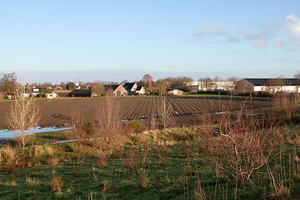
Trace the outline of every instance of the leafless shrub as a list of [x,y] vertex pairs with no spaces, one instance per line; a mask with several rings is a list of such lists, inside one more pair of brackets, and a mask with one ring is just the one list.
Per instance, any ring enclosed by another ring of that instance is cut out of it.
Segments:
[[270,199],[288,199],[290,195],[290,192],[289,188],[285,187],[284,185],[280,185],[280,187],[275,191],[277,192],[273,192],[270,196]]
[[134,147],[132,148],[127,152],[126,153],[125,158],[120,158],[122,161],[124,168],[129,169],[129,173],[131,176],[136,169],[137,169],[138,165],[138,147]]
[[276,127],[276,124],[270,123],[266,125],[262,124],[261,121],[252,115],[247,115],[243,108],[238,112],[230,112],[230,104],[225,113],[218,115],[218,124],[213,124],[213,113],[207,113],[199,116],[203,123],[202,130],[204,135],[199,142],[199,147],[207,154],[208,159],[201,158],[191,151],[188,151],[196,157],[206,162],[215,164],[217,168],[225,173],[228,178],[232,178],[243,184],[247,181],[251,181],[252,174],[260,170],[261,168],[266,167],[271,158],[272,153],[276,144],[282,139],[282,137]]
[[155,118],[153,118],[155,117],[151,118],[150,124],[151,128],[151,130],[156,130],[157,128],[157,123]]
[[96,123],[97,133],[97,137],[100,137],[103,145],[104,150],[113,151],[113,149],[117,149],[121,153],[123,150],[127,142],[127,133],[126,128],[121,120],[120,113],[120,106],[119,104],[113,96],[107,96],[106,99],[106,103],[104,107],[105,108],[100,108],[97,110],[96,117],[97,122]]
[[93,123],[89,121],[86,121],[83,115],[78,111],[73,111],[71,114],[71,118],[70,123],[75,127],[72,129],[68,129],[64,131],[65,137],[69,140],[74,141],[74,144],[76,144],[76,152],[78,153],[82,153],[84,150],[84,145],[82,144],[86,144],[90,142],[92,138],[94,138],[96,137],[95,132],[93,125]]
[[160,160],[160,164],[162,165],[165,165],[166,159],[166,153],[169,152],[169,148],[167,142],[166,142],[162,140],[160,140],[157,145],[152,145],[152,149],[156,154],[157,152],[157,156]]
[[173,119],[172,112],[172,106],[170,102],[168,101],[166,97],[163,97],[158,107],[158,114],[159,118],[162,123],[164,128],[168,128],[172,126],[175,126],[175,120]]
[[33,97],[26,97],[25,88],[25,84],[22,84],[22,85],[18,87],[14,95],[15,95],[15,100],[13,104],[11,104],[9,114],[6,119],[6,123],[9,128],[14,131],[18,134],[17,140],[21,148],[23,149],[30,140],[34,134],[30,134],[29,131],[30,128],[34,128],[36,127],[38,123],[40,118],[39,115],[40,108]]

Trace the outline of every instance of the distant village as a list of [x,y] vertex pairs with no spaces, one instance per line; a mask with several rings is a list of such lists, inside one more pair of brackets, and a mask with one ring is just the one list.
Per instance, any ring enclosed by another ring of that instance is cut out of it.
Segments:
[[[140,81],[130,82],[125,80],[120,83],[118,82],[101,82],[101,81],[81,83],[80,81],[76,82],[63,82],[59,84],[52,85],[51,83],[47,83],[40,84],[34,83],[30,85],[26,83],[24,87],[24,97],[40,97],[48,99],[52,99],[60,97],[94,97],[108,95],[118,96],[145,95],[184,95],[184,93],[233,94],[237,94],[256,93],[260,95],[265,94],[270,94],[278,92],[295,93],[300,93],[300,73],[296,73],[295,78],[242,78],[233,77],[223,80],[218,77],[212,79],[208,77],[200,78],[196,82],[191,78],[183,76],[181,77],[170,77],[154,81],[152,75],[146,74]],[[15,73],[8,74],[2,74],[0,85],[0,98],[14,99],[13,94],[20,83],[17,83],[17,77]]]

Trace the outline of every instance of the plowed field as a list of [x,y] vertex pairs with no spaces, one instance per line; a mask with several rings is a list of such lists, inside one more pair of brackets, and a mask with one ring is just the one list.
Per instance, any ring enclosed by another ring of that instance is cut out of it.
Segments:
[[[39,125],[43,127],[58,126],[68,123],[72,111],[77,110],[83,114],[87,120],[94,120],[97,109],[102,109],[105,105],[105,98],[92,98],[76,99],[69,98],[71,99],[44,100],[37,100],[41,108],[40,115],[41,113],[41,118]],[[251,107],[258,112],[262,108],[271,106],[272,101],[261,99],[255,99],[251,102],[238,98],[231,100],[228,98],[211,98],[181,97],[167,97],[168,101],[170,102],[173,116],[191,116],[196,113],[200,113],[204,111],[219,112],[223,110],[231,101],[232,103],[231,110],[238,110],[244,104],[247,109]],[[120,97],[116,98],[120,105],[120,112],[123,120],[128,120],[139,119],[146,120],[155,118],[158,113],[158,105],[161,104],[162,97]],[[0,102],[0,128],[8,128],[5,124],[5,118],[9,113],[9,105],[13,102]]]

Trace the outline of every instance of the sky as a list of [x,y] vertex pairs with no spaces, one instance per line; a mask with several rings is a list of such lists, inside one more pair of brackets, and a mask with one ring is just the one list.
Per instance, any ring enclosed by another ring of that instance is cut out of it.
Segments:
[[292,77],[300,70],[300,0],[283,1],[279,0],[255,0],[249,1],[233,0],[229,1],[213,0],[208,1],[196,0],[145,0],[141,1],[133,0],[53,0],[49,1],[33,0],[0,0],[0,73],[7,73],[16,72],[19,80],[24,76],[29,83],[39,83],[50,82],[54,84],[70,81],[74,82],[113,81],[120,82],[124,80],[134,81],[142,79],[145,74],[150,74],[154,79],[183,76],[192,77],[195,81],[202,77],[219,77],[225,79],[231,76],[251,78]]

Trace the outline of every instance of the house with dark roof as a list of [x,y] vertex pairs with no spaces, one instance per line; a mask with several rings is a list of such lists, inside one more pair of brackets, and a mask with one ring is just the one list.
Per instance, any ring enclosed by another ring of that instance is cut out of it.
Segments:
[[137,84],[133,82],[134,83],[124,83],[123,87],[128,91],[128,94],[134,94],[135,93],[138,86]]
[[108,95],[119,96],[126,96],[128,93],[128,91],[120,84],[116,85],[104,85],[105,89],[108,94]]
[[90,83],[92,84],[88,84],[85,89],[90,89],[94,88],[94,84]]
[[135,93],[138,94],[145,94],[145,88],[142,86],[138,86],[136,89]]
[[300,92],[299,81],[296,80],[298,79],[292,78],[243,78],[245,79],[241,80],[241,83],[245,84],[243,85],[251,86],[251,90],[255,92],[256,91],[261,91],[274,93],[275,92],[282,91],[290,93],[298,92],[299,93]]

